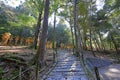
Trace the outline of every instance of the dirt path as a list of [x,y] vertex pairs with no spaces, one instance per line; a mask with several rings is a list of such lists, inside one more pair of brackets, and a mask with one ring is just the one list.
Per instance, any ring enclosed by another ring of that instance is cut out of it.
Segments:
[[59,52],[58,53],[58,62],[56,66],[48,76],[45,80],[89,80],[86,74],[81,65],[79,60],[77,60],[77,58],[73,56],[70,52],[66,51],[61,51]]
[[120,64],[113,64],[111,65],[106,67],[100,68],[99,69],[99,73],[100,73],[103,80],[120,80]]
[[35,53],[37,51],[30,49],[26,48],[29,46],[0,46],[0,55],[8,53]]
[[[104,64],[107,66],[103,66],[98,68],[100,76],[101,76],[101,80],[120,80],[120,64],[117,64],[113,62],[115,60],[110,57],[108,56],[110,55],[103,55],[103,53],[100,54],[99,52],[97,55],[97,59],[100,59],[105,60]],[[85,51],[84,54],[85,52],[84,57],[85,58],[94,58],[93,55],[89,52],[91,51]],[[113,63],[114,64],[107,65],[105,62],[108,61],[109,61]],[[100,63],[100,61],[98,61],[97,64],[98,66]]]

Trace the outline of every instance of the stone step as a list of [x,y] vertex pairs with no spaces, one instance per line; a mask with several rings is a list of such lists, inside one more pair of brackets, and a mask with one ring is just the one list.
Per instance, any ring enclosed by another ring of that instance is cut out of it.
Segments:
[[62,68],[66,69],[64,68],[78,68],[78,69],[82,67],[83,66],[78,65],[78,66],[73,65],[71,66],[59,66],[55,67],[55,69],[58,68],[58,69]]
[[83,76],[51,76],[46,79],[48,80],[89,80],[86,76],[82,75]]
[[53,72],[79,72],[84,70],[82,69],[73,69],[69,68],[71,69],[68,68],[66,69],[54,69]]
[[79,76],[87,74],[84,72],[62,72],[64,73],[60,72],[62,73],[58,72],[53,73],[55,72],[53,72],[48,75],[50,76],[55,76],[59,75],[70,76]]
[[67,61],[67,59],[65,60],[61,59],[63,60],[59,60],[58,63],[70,62],[72,63],[76,62],[74,63],[80,63],[80,61],[78,60],[72,60],[68,59]]
[[59,59],[58,62],[63,61],[71,61],[69,62],[74,61],[79,61],[79,60],[72,58],[67,58],[63,59]]
[[72,66],[70,67],[74,66],[75,67],[81,65],[77,63],[78,64],[73,64],[71,63],[67,64],[69,63],[65,64],[57,64],[56,67],[68,66]]

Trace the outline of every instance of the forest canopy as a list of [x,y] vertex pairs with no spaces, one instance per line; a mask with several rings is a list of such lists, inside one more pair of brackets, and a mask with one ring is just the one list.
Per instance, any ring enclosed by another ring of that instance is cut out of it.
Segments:
[[[12,7],[8,5],[7,5],[2,1],[0,1],[0,6],[1,4],[0,11],[0,41],[2,37],[2,33],[3,34],[7,32],[10,32],[12,36],[17,36],[26,38],[29,37],[34,37],[35,31],[37,24],[37,19],[38,15],[35,14],[38,12],[32,11],[31,13],[31,7],[27,7],[29,6],[27,2],[20,5],[16,7]],[[70,31],[64,23],[65,22],[61,23],[59,22],[57,25],[56,31],[57,33],[56,38],[58,43],[71,43],[71,39],[70,38],[71,36]],[[52,41],[52,37],[53,35],[51,31],[52,29],[53,31],[53,27],[52,26],[54,25],[49,25],[52,27],[49,27],[48,36],[48,40]],[[59,37],[58,39],[58,36],[61,36],[61,38]]]

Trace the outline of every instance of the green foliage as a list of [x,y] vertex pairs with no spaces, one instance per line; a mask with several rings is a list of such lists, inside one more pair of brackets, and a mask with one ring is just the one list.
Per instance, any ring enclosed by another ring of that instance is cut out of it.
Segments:
[[[13,36],[19,36],[28,37],[33,36],[34,32],[34,28],[36,21],[36,20],[33,16],[29,15],[27,15],[31,12],[28,10],[24,10],[28,8],[23,7],[21,8],[22,7],[15,8],[9,7],[6,5],[2,6],[0,9],[0,13],[3,13],[1,14],[0,15],[0,39],[2,35],[2,34],[6,32],[10,32]],[[24,13],[20,12],[23,11],[24,11]],[[12,9],[9,9],[10,8]],[[19,8],[21,9],[18,9]]]
[[0,27],[3,26],[7,25],[8,24],[6,16],[4,14],[0,14]]
[[105,0],[106,4],[108,4],[110,6],[116,5],[115,4],[117,0]]
[[30,10],[32,15],[37,18],[40,12],[41,13],[44,9],[44,0],[26,0],[26,5],[29,9]]
[[[71,35],[69,27],[68,29],[67,26],[61,23],[58,23],[55,31],[56,36],[55,36],[57,44],[64,43],[64,44],[69,43],[71,43],[72,39],[71,41]],[[51,41],[52,41],[53,37],[53,26],[51,25],[48,30],[48,40]]]
[[82,15],[83,16],[88,14],[88,9],[87,11],[88,6],[85,4],[88,4],[84,2],[83,4],[82,0],[80,3],[79,1],[79,11],[80,15]]
[[18,24],[26,26],[28,26],[32,27],[32,25],[36,22],[34,18],[35,17],[24,15],[26,14],[22,14],[18,15]]

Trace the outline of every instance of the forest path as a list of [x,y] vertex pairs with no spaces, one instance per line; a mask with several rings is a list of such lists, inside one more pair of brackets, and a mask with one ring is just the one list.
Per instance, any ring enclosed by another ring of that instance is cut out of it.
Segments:
[[89,80],[80,62],[74,55],[73,56],[71,52],[62,50],[63,51],[58,51],[57,58],[57,60],[58,58],[57,63],[55,67],[50,73],[47,78],[48,79],[43,79],[46,80]]

